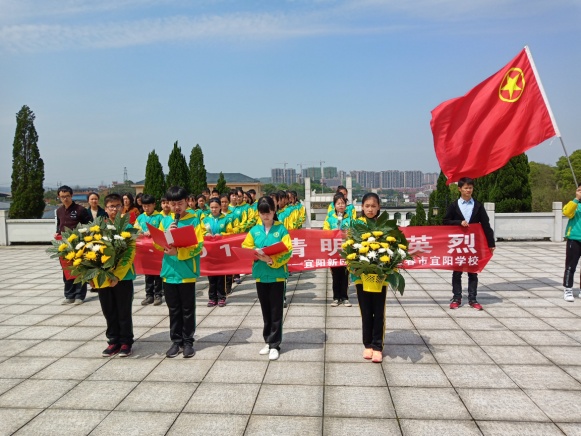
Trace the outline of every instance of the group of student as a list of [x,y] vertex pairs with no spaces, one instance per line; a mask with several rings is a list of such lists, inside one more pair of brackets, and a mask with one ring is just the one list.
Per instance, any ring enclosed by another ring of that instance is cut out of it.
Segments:
[[[166,230],[190,225],[195,229],[197,242],[194,246],[165,248],[160,276],[146,276],[146,297],[142,304],[160,305],[164,295],[169,314],[171,345],[165,355],[171,359],[181,352],[185,358],[191,358],[195,353],[193,346],[196,323],[195,284],[200,274],[200,258],[205,234],[212,235],[247,232],[243,246],[252,249],[259,249],[282,241],[287,250],[270,256],[258,250],[251,274],[256,281],[257,291],[264,318],[264,337],[267,345],[259,354],[268,354],[270,360],[278,360],[282,333],[282,315],[288,270],[286,265],[292,254],[292,247],[288,231],[279,221],[275,221],[277,206],[269,195],[254,202],[255,193],[231,192],[227,197],[216,195],[209,197],[209,207],[205,207],[205,201],[196,198],[196,205],[191,204],[191,199],[184,188],[172,186],[161,200],[162,212],[155,211],[155,198],[144,193],[140,198],[139,209],[129,195],[109,194],[104,198],[104,209],[99,206],[99,196],[95,192],[88,195],[89,207],[86,209],[72,200],[72,188],[62,185],[57,192],[63,206],[57,209],[57,236],[66,228],[75,228],[78,223],[86,224],[101,216],[114,221],[118,214],[129,214],[134,226],[144,235],[148,235],[147,224]],[[133,263],[136,248],[130,246],[126,262],[118,264],[112,272],[116,276],[116,280],[107,280],[100,286],[94,281],[90,284],[97,290],[101,308],[107,324],[106,335],[109,346],[101,353],[105,357],[118,356],[123,357],[131,356],[133,342],[132,305],[134,290],[133,281],[136,277]],[[73,279],[67,280],[63,271],[63,280],[65,284],[65,299],[62,304],[81,304],[87,293],[87,284],[75,284]],[[225,289],[220,284],[223,277],[209,277],[210,287],[210,300]]]
[[[90,194],[88,210],[72,202],[72,190],[64,185],[57,191],[63,205],[57,212],[57,230],[59,234],[65,227],[74,228],[78,222],[86,223],[105,212],[112,221],[119,212],[135,214],[134,226],[147,236],[147,223],[163,230],[192,225],[195,229],[198,243],[194,246],[165,248],[160,276],[146,276],[146,297],[142,304],[161,304],[164,293],[169,313],[171,346],[166,353],[166,357],[176,357],[181,351],[186,358],[194,356],[193,342],[196,324],[195,305],[195,284],[200,274],[200,256],[205,235],[220,235],[246,233],[242,247],[257,250],[252,269],[264,321],[263,334],[265,345],[258,353],[272,360],[278,359],[282,340],[282,326],[288,271],[287,264],[292,254],[292,245],[288,230],[301,228],[305,218],[304,206],[297,200],[297,193],[281,191],[262,197],[255,201],[255,192],[238,189],[222,195],[215,190],[192,198],[182,187],[171,187],[161,200],[162,212],[155,211],[155,198],[144,193],[135,205],[132,198],[109,193],[104,200],[105,209],[99,212],[97,193]],[[105,282],[98,290],[102,310],[107,322],[108,347],[102,352],[103,356],[119,355],[123,357],[131,354],[133,339],[131,311],[135,273],[132,263],[135,253],[131,253],[131,262],[118,266],[113,272],[118,280]],[[387,287],[385,282],[380,292],[371,292],[363,288],[360,277],[352,276],[345,266],[331,268],[333,283],[333,307],[340,305],[351,306],[347,292],[350,281],[354,282],[362,320],[363,358],[378,363],[382,361],[384,341]],[[335,194],[324,224],[324,229],[348,230],[356,219],[365,222],[378,219],[381,201],[376,193],[368,193],[363,196],[361,217],[357,218],[354,206],[348,203],[346,187],[340,186]],[[459,182],[460,200],[451,204],[444,219],[445,224],[466,226],[479,221],[483,226],[490,248],[494,250],[494,238],[484,207],[472,198],[474,180],[466,178]],[[231,286],[233,276],[210,276],[209,281],[209,306],[225,305],[229,277]],[[453,272],[453,297],[449,308],[456,309],[461,305],[461,272]],[[476,300],[477,275],[469,273],[469,303],[474,309],[483,310]],[[259,250],[282,241],[286,249],[279,253],[270,256]],[[70,303],[71,284],[64,275],[66,304]]]

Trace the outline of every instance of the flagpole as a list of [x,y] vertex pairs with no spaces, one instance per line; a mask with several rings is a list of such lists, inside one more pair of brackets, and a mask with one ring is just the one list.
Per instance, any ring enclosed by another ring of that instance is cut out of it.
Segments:
[[539,75],[536,68],[532,55],[528,46],[524,47],[528,58],[534,74],[542,96],[546,106],[557,137],[559,137],[563,150],[571,171],[576,188],[578,183],[568,154],[563,141],[550,105],[546,94]]

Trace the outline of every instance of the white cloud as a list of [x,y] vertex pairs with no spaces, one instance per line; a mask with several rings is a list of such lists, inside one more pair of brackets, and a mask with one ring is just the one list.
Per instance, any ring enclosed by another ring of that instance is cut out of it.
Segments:
[[[388,33],[428,25],[444,26],[448,21],[463,21],[466,25],[490,18],[510,20],[524,13],[541,17],[547,9],[579,5],[579,0],[472,0],[418,0],[411,2],[396,0],[289,0],[278,3],[269,3],[270,12],[263,12],[264,3],[247,0],[242,3],[219,0],[198,0],[194,3],[182,0],[44,0],[38,8],[33,7],[33,0],[0,0],[0,8],[4,9],[0,22],[10,22],[0,28],[0,52],[26,52],[55,51],[73,49],[113,48],[182,41],[195,41],[207,39],[265,39],[309,37],[315,35]],[[46,24],[48,16],[52,24]],[[247,8],[243,13],[239,7]]]
[[345,26],[322,19],[318,15],[290,14],[245,14],[211,15],[194,18],[183,16],[108,23],[91,25],[37,24],[26,24],[0,27],[0,50],[16,52],[25,51],[29,52],[75,48],[113,48],[176,41],[193,41],[210,38],[223,38],[227,39],[250,38],[264,39],[304,37],[314,35],[341,33],[390,31],[389,27],[358,28],[357,26]]

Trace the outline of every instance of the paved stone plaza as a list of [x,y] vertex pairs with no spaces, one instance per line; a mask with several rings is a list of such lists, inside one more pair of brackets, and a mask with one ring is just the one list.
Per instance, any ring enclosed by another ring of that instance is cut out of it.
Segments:
[[272,362],[257,353],[262,346],[260,309],[253,283],[248,276],[234,291],[225,308],[207,308],[207,280],[198,282],[196,352],[194,359],[164,358],[170,344],[167,306],[140,306],[144,293],[143,276],[137,279],[133,322],[137,340],[131,358],[103,358],[105,322],[95,293],[89,293],[85,305],[63,306],[62,278],[58,263],[45,254],[46,246],[0,247],[0,434],[50,435],[270,435],[366,435],[581,435],[581,298],[570,304],[561,299],[565,243],[499,243],[494,258],[480,277],[479,300],[486,310],[478,312],[465,305],[455,312],[448,309],[451,292],[451,272],[441,271],[416,271],[405,275],[408,283],[404,298],[389,292],[383,365],[362,360],[360,318],[353,286],[350,290],[353,307],[330,308],[331,277],[327,270],[292,275],[288,284],[289,307],[286,311],[281,359]]

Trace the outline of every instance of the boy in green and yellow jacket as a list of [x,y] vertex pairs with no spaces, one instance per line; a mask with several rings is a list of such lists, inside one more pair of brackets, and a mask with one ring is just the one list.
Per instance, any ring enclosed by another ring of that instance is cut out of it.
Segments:
[[574,276],[577,265],[581,256],[581,184],[577,187],[575,199],[567,203],[563,208],[563,214],[569,218],[566,229],[565,236],[567,240],[566,249],[565,271],[563,280],[564,292],[564,300],[568,302],[574,302],[574,297],[572,289],[574,282]]
[[195,231],[198,242],[194,246],[176,248],[172,246],[168,249],[164,249],[161,273],[167,306],[169,310],[170,324],[170,336],[172,345],[165,355],[171,358],[176,357],[183,347],[183,357],[188,358],[195,354],[193,346],[196,323],[195,311],[196,307],[195,292],[195,283],[200,274],[200,255],[202,251],[204,230],[196,216],[187,210],[187,191],[183,188],[175,186],[167,190],[166,197],[172,208],[173,213],[171,217],[164,218],[160,225],[160,229],[164,230],[192,225]]

